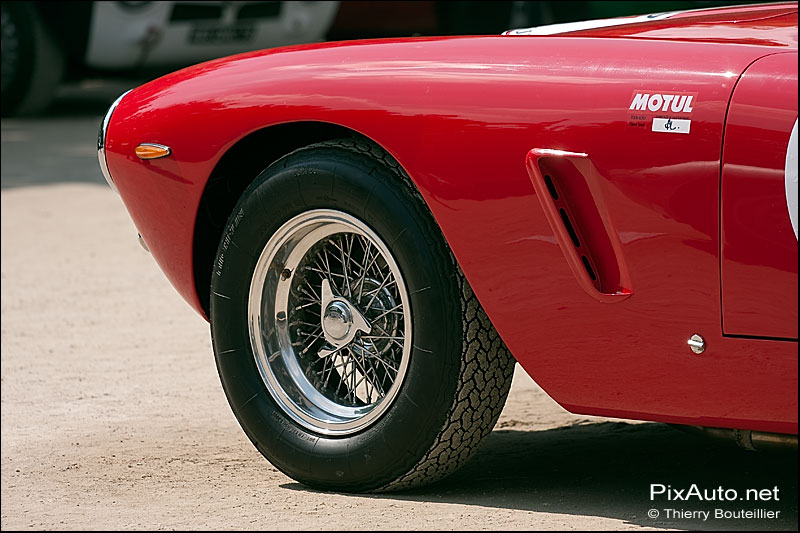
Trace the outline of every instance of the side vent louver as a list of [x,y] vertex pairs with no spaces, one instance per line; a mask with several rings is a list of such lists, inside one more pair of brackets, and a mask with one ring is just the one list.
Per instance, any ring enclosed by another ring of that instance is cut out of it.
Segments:
[[627,271],[622,260],[621,246],[608,214],[605,210],[596,170],[586,154],[564,152],[553,150],[531,150],[527,159],[528,170],[541,204],[570,266],[580,285],[593,297],[604,302],[615,302],[629,297],[632,293]]
[[559,211],[564,225],[573,243],[576,248],[580,248],[580,241],[570,220],[564,208],[560,208]]

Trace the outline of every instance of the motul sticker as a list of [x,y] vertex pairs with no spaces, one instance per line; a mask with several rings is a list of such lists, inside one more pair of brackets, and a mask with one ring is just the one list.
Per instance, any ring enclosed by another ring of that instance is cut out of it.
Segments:
[[662,118],[654,118],[652,124],[651,130],[655,132],[674,133],[682,133],[686,134],[690,133],[691,120],[683,119],[674,119],[670,118],[666,119]]
[[692,102],[695,96],[694,94],[665,94],[657,93],[653,94],[640,92],[635,92],[629,109],[639,111],[647,111],[656,113],[661,112],[681,113],[690,114],[693,110]]
[[653,90],[636,90],[632,94],[628,104],[628,115],[627,126],[656,132],[679,133],[689,134],[692,114],[697,101],[697,92],[665,92]]

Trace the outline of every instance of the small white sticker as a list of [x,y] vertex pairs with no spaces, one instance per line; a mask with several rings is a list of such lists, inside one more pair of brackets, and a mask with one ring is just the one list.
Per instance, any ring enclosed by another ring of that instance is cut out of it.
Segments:
[[691,120],[685,119],[661,118],[653,118],[652,127],[652,131],[656,132],[689,134],[690,132]]

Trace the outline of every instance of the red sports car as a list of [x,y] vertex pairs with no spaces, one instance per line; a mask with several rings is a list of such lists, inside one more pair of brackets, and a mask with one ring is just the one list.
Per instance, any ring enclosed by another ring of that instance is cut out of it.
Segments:
[[395,490],[438,480],[464,463],[494,426],[508,393],[516,360],[556,402],[572,412],[725,429],[747,448],[797,440],[798,392],[797,3],[783,3],[674,13],[511,31],[501,36],[395,39],[296,46],[239,55],[187,68],[125,93],[110,109],[101,126],[98,155],[103,172],[123,198],[144,243],[179,293],[210,322],[217,367],[230,405],[249,439],[276,467],[304,484],[343,491]]

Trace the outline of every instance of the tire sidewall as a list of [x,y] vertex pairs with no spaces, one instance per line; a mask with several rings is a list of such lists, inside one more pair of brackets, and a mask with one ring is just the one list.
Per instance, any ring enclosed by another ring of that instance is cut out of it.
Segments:
[[[271,166],[247,189],[233,211],[220,244],[212,273],[210,314],[213,342],[219,374],[231,407],[248,437],[277,468],[294,478],[316,487],[363,491],[381,487],[408,472],[430,448],[445,420],[456,388],[461,349],[460,309],[457,288],[440,233],[436,234],[434,225],[421,219],[416,200],[397,183],[398,178],[381,165],[371,165],[362,157],[342,148],[323,147],[300,150]],[[401,389],[388,410],[373,425],[347,436],[325,436],[312,432],[294,422],[274,400],[261,379],[250,342],[247,312],[250,284],[256,263],[269,238],[290,218],[311,209],[335,209],[357,217],[379,235],[395,258],[408,289],[412,318],[412,346],[408,368]]]

